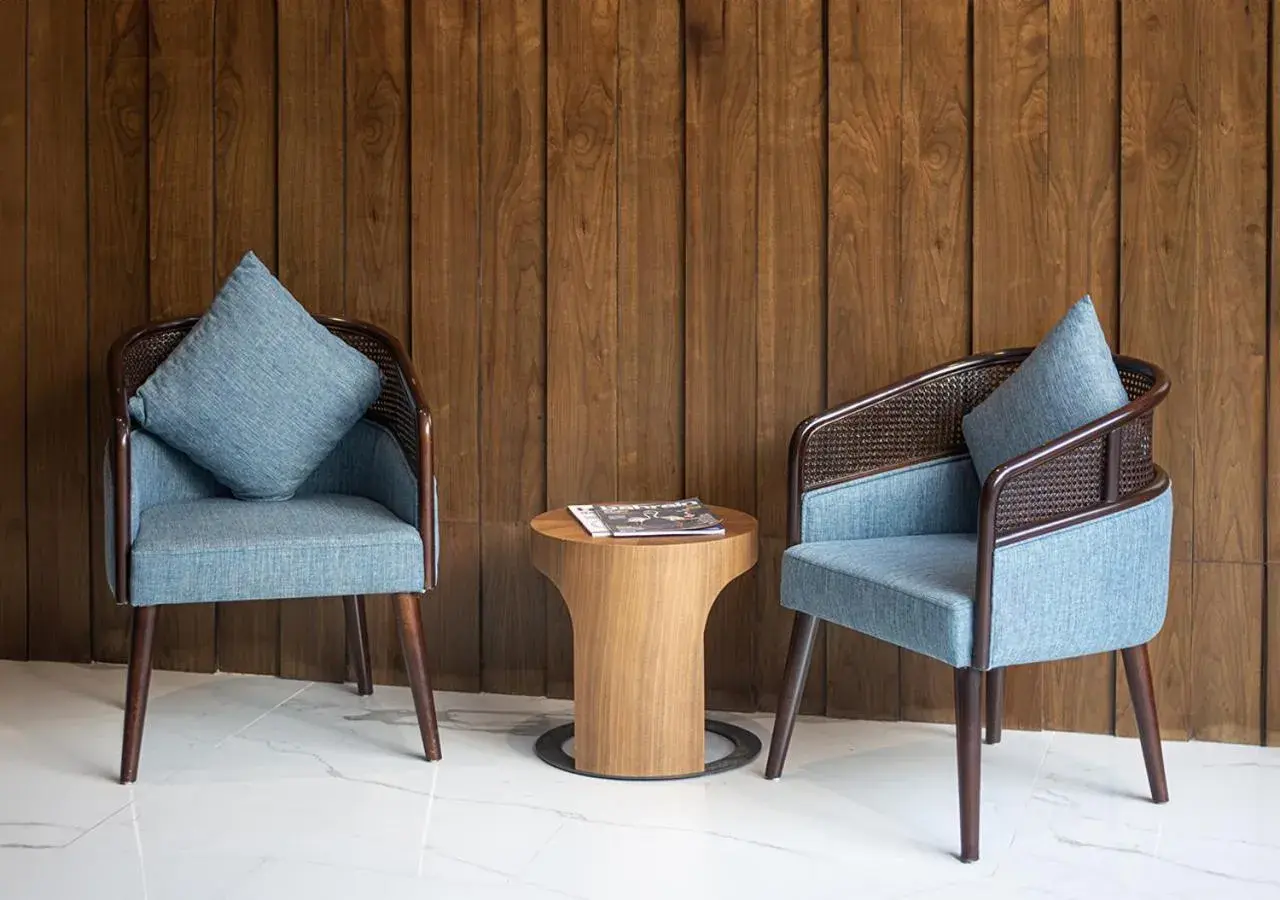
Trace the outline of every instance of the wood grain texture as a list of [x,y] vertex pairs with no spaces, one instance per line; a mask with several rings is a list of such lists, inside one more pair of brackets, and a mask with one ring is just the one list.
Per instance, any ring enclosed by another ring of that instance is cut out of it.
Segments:
[[[756,326],[759,380],[757,387],[757,509],[760,525],[761,557],[757,600],[755,682],[760,709],[776,708],[794,615],[779,604],[781,554],[787,545],[788,451],[792,431],[800,420],[823,409],[825,394],[823,358],[816,350],[824,339],[825,210],[825,91],[823,59],[823,4],[818,0],[781,4],[764,1],[759,7],[759,188],[757,313]],[[816,714],[825,709],[825,641],[816,645],[801,709]]]
[[479,138],[478,7],[470,0],[433,0],[409,4],[411,55],[410,125],[412,353],[433,417],[441,538],[439,585],[423,602],[424,628],[432,644],[433,685],[442,690],[478,690],[480,686],[480,505],[479,390],[478,240]]
[[684,487],[683,268],[684,205],[683,186],[683,96],[681,9],[680,0],[620,0],[618,146],[618,496],[628,498],[680,496]]
[[[902,81],[902,19],[898,3],[835,4],[828,9],[829,81],[826,384],[828,405],[843,403],[891,382],[905,361],[898,354],[901,321],[900,190]],[[898,648],[841,627],[827,629],[827,712],[832,715],[882,719],[899,718]]]
[[85,661],[91,656],[91,579],[89,571],[89,483],[87,384],[88,337],[87,294],[86,13],[84,3],[51,2],[28,5],[26,310],[27,586],[31,598],[27,621],[31,658]]
[[[617,250],[618,234],[617,155],[618,0],[547,0],[547,126],[546,145],[547,187],[547,504],[554,508],[572,503],[618,500],[618,358]],[[547,606],[547,691],[550,696],[569,696],[572,688],[574,635],[566,608],[553,600]]]
[[[1260,563],[1264,559],[1263,520],[1265,497],[1258,474],[1264,471],[1268,233],[1267,88],[1268,55],[1266,7],[1260,3],[1211,4],[1202,9],[1197,29],[1201,72],[1213,72],[1213,83],[1200,83],[1197,200],[1198,263],[1196,300],[1202,308],[1197,321],[1194,534],[1195,560]],[[1256,630],[1260,610],[1237,626]],[[1233,648],[1219,647],[1216,652],[1228,654]]]
[[[1048,69],[1049,0],[1001,0],[975,5],[974,34],[973,283],[972,342],[975,352],[1034,344],[1050,329],[1071,301],[1055,297],[1048,233],[1049,161]],[[1035,730],[1043,727],[1043,674],[1040,666],[1010,667],[1006,680],[1005,724],[1009,727]]]
[[1267,578],[1267,605],[1266,620],[1268,624],[1267,633],[1264,637],[1266,649],[1263,656],[1267,663],[1267,670],[1264,674],[1264,688],[1267,704],[1263,712],[1265,727],[1263,742],[1270,747],[1280,746],[1280,569],[1269,564],[1266,568]]
[[[1116,59],[1119,37],[1118,6],[1086,0],[1054,0],[1050,3],[1048,107],[1049,116],[1048,251],[1053,273],[1052,302],[1065,305],[1089,293],[1112,347],[1116,347],[1118,324],[1119,203],[1115,162],[1118,154],[1119,98]],[[1113,726],[1113,706],[1117,674],[1112,653],[1050,663],[1043,666],[1044,726],[1051,730],[1109,733]]]
[[[215,131],[214,207],[215,281],[220,284],[233,271],[245,252],[252,250],[270,269],[276,269],[276,104],[275,5],[273,0],[219,0],[215,9],[214,115]],[[217,613],[218,668],[223,671],[274,674],[279,670],[279,603],[272,600],[220,604]]]
[[89,272],[89,366],[91,551],[94,660],[125,663],[129,653],[131,618],[128,609],[118,606],[106,580],[102,462],[112,430],[108,396],[106,357],[111,344],[123,332],[148,320],[148,153],[148,21],[145,1],[92,0],[87,7],[88,22]]
[[543,8],[539,0],[516,0],[510,3],[482,5],[480,28],[482,134],[480,188],[481,473],[483,661],[482,690],[542,695],[546,687],[546,598],[542,582],[529,563],[527,522],[545,508],[545,327],[545,185]]
[[[0,425],[8,435],[24,435],[26,410],[26,300],[25,296],[27,189],[27,85],[26,76],[27,2],[11,2],[0,5],[0,171],[7,173],[0,181],[0,297],[6,298],[5,312],[0,321]],[[27,551],[26,440],[10,438],[0,449],[0,658],[23,659],[27,657]]]
[[[408,344],[410,321],[408,218],[408,156],[409,120],[406,54],[406,12],[404,0],[360,0],[348,4],[346,83],[346,311],[351,317],[375,323]],[[390,596],[368,596],[366,603],[366,624],[375,682],[404,683],[405,662]]]
[[1264,567],[1257,564],[1202,562],[1194,565],[1193,624],[1191,635],[1191,698],[1190,715],[1191,735],[1194,739],[1254,744],[1260,743],[1264,728],[1261,709],[1263,635],[1257,624],[1247,631],[1241,632],[1242,623],[1257,623],[1264,601]]
[[533,563],[559,590],[572,612],[574,647],[575,766],[587,771],[610,776],[683,776],[703,770],[705,749],[704,630],[711,609],[723,587],[755,564],[758,548],[756,520],[740,511],[712,507],[725,523],[725,535],[714,538],[665,538],[606,541],[590,538],[567,510],[558,509],[536,517],[531,524]]
[[[968,48],[969,8],[965,0],[909,0],[903,5],[902,50],[903,75],[900,195],[900,292],[898,305],[886,312],[883,326],[895,346],[883,383],[968,354],[970,343],[969,245],[970,145],[971,102]],[[949,666],[906,650],[899,652],[899,697],[903,719],[950,722],[954,717],[954,679]]]
[[[755,321],[757,255],[757,26],[755,5],[727,0],[691,0],[685,5],[686,99],[686,295],[685,328],[686,377],[685,442],[686,492],[707,502],[751,513],[755,508],[757,368]],[[710,614],[706,638],[708,704],[715,709],[753,708],[755,588],[753,573],[727,588]]]
[[[213,1],[188,3],[183,0],[152,0],[148,6],[150,19],[149,100],[149,313],[154,321],[204,313],[215,293],[214,269]],[[212,672],[216,667],[216,608],[207,604],[178,605],[158,617],[153,664],[159,668]]]
[[[1120,351],[1159,362],[1175,386],[1196,384],[1197,283],[1196,198],[1198,80],[1196,72],[1195,6],[1146,1],[1123,4],[1121,28],[1121,237],[1122,241]],[[1171,476],[1174,491],[1173,584],[1165,627],[1150,647],[1162,733],[1190,737],[1192,589],[1191,567],[1178,564],[1192,560],[1192,532],[1195,473],[1196,391],[1172,390],[1155,418],[1154,455]],[[1118,717],[1118,731],[1133,734],[1130,716]],[[1117,689],[1117,708],[1126,691]]]
[[1192,684],[1192,736],[1255,743],[1261,736],[1262,656],[1265,602],[1261,567],[1217,566],[1217,562],[1260,563],[1264,558],[1266,375],[1268,187],[1267,128],[1268,20],[1264,3],[1204,6],[1197,31],[1201,72],[1213,72],[1214,83],[1201,82],[1197,195],[1198,266],[1196,299],[1202,308],[1197,324],[1195,489],[1193,532],[1196,565]]
[[[297,299],[313,313],[340,315],[345,312],[344,103],[345,2],[338,0],[279,0],[277,5],[278,83],[278,225],[278,275]],[[340,598],[282,602],[280,610],[280,672],[281,676],[341,682],[345,676],[345,618]]]

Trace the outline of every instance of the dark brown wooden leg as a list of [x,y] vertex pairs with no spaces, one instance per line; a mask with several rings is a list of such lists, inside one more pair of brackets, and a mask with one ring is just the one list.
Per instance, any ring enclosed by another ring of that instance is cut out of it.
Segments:
[[1004,698],[1005,668],[990,669],[986,674],[986,727],[985,742],[990,745],[998,744],[1001,740],[1004,709]]
[[811,615],[797,612],[795,616],[789,650],[777,710],[765,775],[768,780],[780,777],[788,750],[811,661],[811,657],[820,620]]
[[143,729],[152,670],[152,651],[158,607],[138,607],[133,610],[131,655],[128,669],[120,779],[121,784],[132,784],[137,778]]
[[974,669],[955,669],[955,707],[957,731],[957,753],[959,782],[961,846],[960,859],[966,863],[979,859],[980,765],[981,743],[980,700],[982,673]]
[[1121,650],[1133,708],[1137,724],[1152,797],[1154,803],[1166,803],[1169,798],[1147,646],[1145,644]]
[[427,759],[433,761],[441,759],[441,753],[435,707],[426,664],[426,650],[417,594],[396,594],[398,624],[410,683],[425,753]]
[[352,595],[343,597],[346,620],[346,638],[348,659],[354,671],[358,694],[362,696],[373,694],[373,685],[368,636],[365,611],[365,599],[363,595]]

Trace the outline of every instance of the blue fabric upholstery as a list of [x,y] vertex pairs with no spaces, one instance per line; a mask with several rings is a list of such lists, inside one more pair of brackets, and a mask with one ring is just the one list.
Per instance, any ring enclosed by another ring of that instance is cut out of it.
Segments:
[[1015,372],[962,420],[963,433],[975,467],[982,482],[999,465],[1124,406],[1129,401],[1089,296],[1078,300]]
[[975,532],[980,488],[969,457],[962,456],[930,461],[806,492],[801,501],[801,539],[806,542],[850,540],[933,533]]
[[1138,506],[1076,526],[996,549],[993,572],[993,610],[991,663],[993,667],[1066,658],[1136,646],[1154,638],[1163,624],[1167,604],[1172,525],[1172,487],[1157,497]]
[[[346,436],[285,505],[295,504],[305,498],[330,496],[326,521],[338,529],[330,537],[337,542],[373,525],[368,506],[375,505],[415,533],[418,572],[422,567],[422,546],[417,532],[418,508],[417,478],[394,438],[383,426],[361,419]],[[167,506],[183,505],[189,508],[190,519],[169,522],[176,531],[174,539],[183,541],[198,553],[206,536],[195,531],[212,523],[213,507],[220,509],[218,522],[231,521],[237,514],[253,518],[241,544],[247,555],[234,565],[279,566],[253,548],[271,528],[287,526],[293,513],[277,515],[272,511],[279,505],[232,500],[229,490],[186,456],[144,431],[135,430],[131,437],[131,493],[132,537],[137,543],[144,521],[163,521],[146,515]],[[318,595],[286,593],[308,584],[303,572],[296,576],[284,571],[275,590],[240,597],[170,596],[170,577],[148,584],[147,579],[162,575],[155,569],[138,566],[138,543],[134,545],[131,598],[135,606],[163,602],[197,602],[208,599],[237,599]],[[115,591],[113,499],[114,491],[108,460],[104,460],[107,579]],[[345,507],[333,494],[372,502],[352,508],[350,529],[343,530],[338,520]],[[400,547],[409,539],[391,522],[382,522],[377,533],[387,532],[389,541]],[[354,592],[380,593],[381,575]],[[233,506],[216,504],[197,508],[193,502],[219,500]],[[302,555],[290,557],[299,566],[310,565]],[[439,545],[439,517],[434,524],[437,549]],[[419,574],[417,588],[395,588],[403,591],[422,590]],[[153,564],[161,559],[158,553],[150,558]],[[213,579],[227,590],[232,585]],[[297,505],[293,509],[305,511],[311,507]],[[336,594],[337,590],[325,590],[320,595]],[[176,566],[196,566],[193,560]],[[208,565],[214,565],[212,549]]]
[[343,495],[317,494],[271,504],[256,504],[229,498],[212,498],[153,506],[142,514],[139,531],[131,550],[131,601],[135,606],[181,603],[420,591],[424,589],[423,549],[419,531],[373,500]]
[[803,543],[787,548],[782,562],[781,601],[784,607],[801,611],[957,666],[968,665],[972,647],[972,603],[976,565],[976,538],[971,534],[941,534]]
[[[1163,622],[1167,600],[1172,513],[1171,488],[1135,507],[996,550],[993,574],[991,667],[1058,659],[1138,645],[1154,637]],[[973,599],[976,581],[977,543],[973,534],[930,534],[802,543],[789,548],[783,557],[781,596],[783,607],[802,611],[959,667],[972,664]]]
[[381,378],[376,364],[317,323],[251,252],[247,254],[220,290],[210,309],[130,400],[129,410],[138,423],[206,469],[239,498],[278,500],[292,496],[378,396]]

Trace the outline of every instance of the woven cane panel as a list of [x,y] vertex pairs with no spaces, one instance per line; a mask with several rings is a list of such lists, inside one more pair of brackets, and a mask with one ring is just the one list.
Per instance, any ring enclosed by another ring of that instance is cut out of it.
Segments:
[[964,451],[961,423],[964,416],[988,395],[1016,369],[1017,361],[964,370],[917,385],[871,406],[857,410],[820,427],[809,436],[802,460],[801,470],[802,491],[839,482],[861,473]]
[[124,384],[127,396],[131,397],[155,370],[163,360],[167,358],[190,330],[190,326],[184,326],[149,333],[130,342],[124,351],[123,360]]
[[329,330],[377,364],[380,370],[382,385],[380,394],[366,414],[368,418],[382,425],[391,431],[408,459],[418,459],[418,418],[416,405],[400,370],[396,355],[387,345],[374,336],[359,330],[332,325]]
[[[358,329],[340,325],[327,325],[330,331],[378,365],[382,383],[381,392],[366,416],[389,429],[409,459],[416,459],[418,452],[418,428],[416,406],[400,371],[394,352],[379,339]],[[161,363],[178,345],[190,329],[186,326],[146,334],[131,342],[124,350],[123,369],[126,394],[131,397]]]
[[999,494],[996,515],[996,533],[1000,536],[1097,506],[1104,501],[1105,477],[1105,438],[1099,438],[1043,463],[1008,481]]

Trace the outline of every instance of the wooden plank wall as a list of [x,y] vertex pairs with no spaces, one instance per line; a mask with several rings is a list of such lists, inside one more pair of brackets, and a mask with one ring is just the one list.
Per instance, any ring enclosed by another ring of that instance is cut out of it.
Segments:
[[[1177,509],[1168,625],[1151,650],[1166,737],[1280,742],[1280,488],[1280,327],[1274,324],[1280,83],[1273,70],[1279,0],[889,0],[865,4],[802,0],[10,0],[0,11],[0,422],[0,657],[122,661],[129,617],[114,606],[103,575],[101,507],[106,347],[128,326],[205,309],[219,280],[252,248],[312,310],[375,320],[409,344],[436,414],[442,524],[441,588],[423,602],[439,688],[568,695],[572,688],[571,630],[558,595],[528,566],[526,522],[550,504],[691,494],[756,513],[761,523],[761,565],[726,591],[708,626],[708,688],[712,705],[747,710],[775,703],[791,617],[777,606],[778,564],[786,539],[786,444],[799,418],[927,366],[977,350],[1033,342],[1079,294],[1090,292],[1116,348],[1163,364],[1175,386],[1157,421],[1157,454],[1174,479]],[[167,613],[159,642],[164,665],[338,680],[345,676],[342,609],[333,598],[307,604],[250,603]],[[946,721],[951,715],[950,676],[940,664],[831,628],[817,653],[804,707],[833,715]],[[1132,714],[1114,659],[1098,657],[1011,672],[1009,726],[1133,734]],[[378,680],[400,681],[400,653],[385,601],[372,600],[372,643]]]

